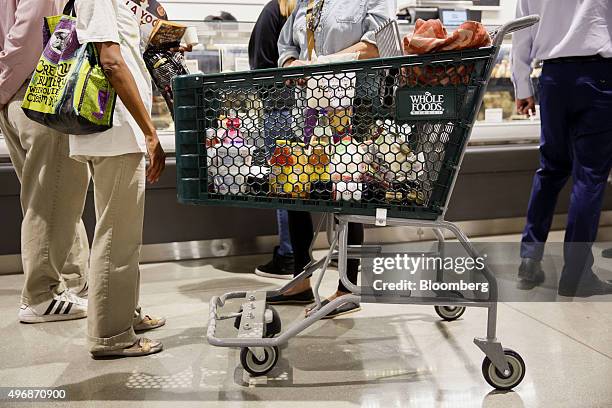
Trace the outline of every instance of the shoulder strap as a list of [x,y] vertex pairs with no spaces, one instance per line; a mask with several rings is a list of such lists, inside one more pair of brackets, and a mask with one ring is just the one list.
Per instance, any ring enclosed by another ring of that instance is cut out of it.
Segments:
[[65,6],[63,11],[63,15],[70,15],[74,17],[76,17],[75,2],[75,0],[69,0]]
[[315,35],[313,29],[313,21],[315,17],[313,11],[314,13],[315,0],[308,0],[307,13],[306,12],[307,44],[307,58],[310,62],[312,58],[312,53],[315,47]]

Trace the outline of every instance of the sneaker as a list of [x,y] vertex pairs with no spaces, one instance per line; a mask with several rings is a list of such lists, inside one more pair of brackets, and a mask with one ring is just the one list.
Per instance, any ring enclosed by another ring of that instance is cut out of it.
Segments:
[[56,295],[50,300],[37,305],[27,305],[23,304],[20,308],[18,315],[19,321],[23,323],[38,323],[79,319],[87,317],[87,300],[78,297],[69,291],[64,291],[63,293]]
[[87,299],[88,297],[88,284],[86,281],[85,284],[80,288],[75,288],[69,289],[72,293],[78,297],[83,299]]
[[289,280],[293,278],[294,266],[294,260],[293,255],[281,255],[278,253],[279,247],[275,247],[272,260],[266,264],[258,266],[255,271],[256,275],[264,277],[273,278],[285,279]]

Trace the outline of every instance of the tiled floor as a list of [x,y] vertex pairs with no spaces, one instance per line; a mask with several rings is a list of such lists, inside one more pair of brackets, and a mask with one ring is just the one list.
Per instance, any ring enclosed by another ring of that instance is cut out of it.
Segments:
[[[20,275],[0,276],[0,327],[2,335],[0,350],[0,387],[56,387],[66,390],[69,402],[49,403],[43,406],[132,407],[338,407],[342,406],[385,407],[530,407],[612,407],[612,303],[502,303],[499,307],[498,335],[503,344],[520,352],[528,365],[524,382],[512,392],[494,392],[481,375],[482,354],[471,341],[485,332],[485,310],[469,309],[461,320],[449,323],[441,323],[430,306],[366,304],[359,314],[317,323],[283,348],[279,363],[267,378],[250,379],[240,366],[238,350],[212,347],[204,340],[209,298],[231,290],[273,287],[277,281],[257,277],[251,273],[253,266],[265,259],[260,256],[144,265],[142,273],[142,304],[148,313],[167,316],[169,324],[149,335],[164,342],[165,352],[144,358],[95,361],[89,357],[84,340],[86,320],[25,326],[16,322],[17,302],[22,279]],[[303,317],[302,307],[279,307],[285,326]],[[331,272],[324,282],[324,293],[330,293],[335,285],[335,273]],[[0,401],[0,406],[24,407],[29,404]]]

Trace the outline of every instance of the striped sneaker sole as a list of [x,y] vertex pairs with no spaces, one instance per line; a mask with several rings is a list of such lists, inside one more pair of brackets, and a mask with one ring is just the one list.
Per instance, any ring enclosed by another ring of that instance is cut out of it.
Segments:
[[39,315],[19,316],[19,321],[22,323],[32,324],[35,323],[41,323],[59,321],[75,320],[85,318],[87,317],[87,311],[65,315]]
[[[35,313],[31,308],[20,309],[19,314],[19,320],[23,323],[36,323],[71,320],[85,318],[87,315],[87,311],[83,310],[77,311],[73,309],[76,304],[72,302],[54,299],[50,303],[43,315]],[[76,306],[78,308],[83,308],[79,306]]]

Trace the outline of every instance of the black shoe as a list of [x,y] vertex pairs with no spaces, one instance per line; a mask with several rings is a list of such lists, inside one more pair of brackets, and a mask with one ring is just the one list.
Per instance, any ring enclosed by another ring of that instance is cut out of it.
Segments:
[[536,260],[528,258],[523,258],[521,265],[520,265],[518,274],[519,280],[517,284],[517,288],[521,290],[528,290],[532,289],[542,283],[545,279],[545,275],[541,267],[541,261]]
[[602,251],[602,257],[605,258],[612,258],[612,248],[609,248]]
[[[355,302],[350,301],[346,303],[342,304],[321,318],[322,319],[331,319],[339,316],[356,312],[361,310],[360,304]],[[316,305],[306,310],[307,316],[310,316],[314,311]],[[326,299],[321,302],[321,307],[323,307],[330,303],[330,299]]]
[[593,277],[586,282],[580,282],[577,287],[559,287],[558,292],[559,296],[574,297],[579,297],[584,298],[597,295],[603,295],[612,294],[612,281],[602,281],[594,274]]
[[275,247],[272,260],[266,264],[258,266],[255,271],[255,274],[259,276],[271,278],[288,279],[293,279],[294,263],[294,259],[293,255],[281,255],[278,253],[279,247]]
[[294,305],[309,304],[314,301],[314,295],[311,287],[305,291],[296,294],[290,295],[285,295],[283,294],[275,296],[267,296],[267,304],[276,305],[280,305],[284,304],[289,305]]

